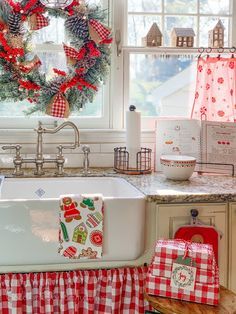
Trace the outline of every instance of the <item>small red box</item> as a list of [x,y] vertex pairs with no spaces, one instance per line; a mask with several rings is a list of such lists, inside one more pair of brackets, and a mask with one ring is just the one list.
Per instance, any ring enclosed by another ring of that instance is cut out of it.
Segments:
[[[193,243],[180,240],[159,240],[156,245],[155,254],[152,262],[149,268],[147,276],[146,289],[147,294],[172,298],[188,301],[212,305],[218,305],[219,297],[219,274],[212,246],[208,244]],[[189,280],[193,278],[192,273],[189,278],[186,279],[186,269],[188,275],[188,267],[190,270],[194,269],[194,282],[192,279],[192,291],[184,287],[184,280]],[[177,258],[182,256],[192,261],[193,268],[190,266],[183,266],[181,271],[182,264],[178,264],[180,267],[176,267],[176,262]],[[178,275],[178,285],[173,287],[173,278],[176,279]],[[180,268],[180,274],[178,272]]]

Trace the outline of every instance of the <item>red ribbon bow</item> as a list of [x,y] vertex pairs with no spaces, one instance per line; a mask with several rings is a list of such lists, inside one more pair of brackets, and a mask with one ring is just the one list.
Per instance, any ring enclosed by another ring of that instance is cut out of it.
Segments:
[[63,46],[66,56],[73,59],[80,60],[84,57],[86,53],[86,49],[83,47],[78,51],[75,49],[71,47],[64,44],[63,45]]

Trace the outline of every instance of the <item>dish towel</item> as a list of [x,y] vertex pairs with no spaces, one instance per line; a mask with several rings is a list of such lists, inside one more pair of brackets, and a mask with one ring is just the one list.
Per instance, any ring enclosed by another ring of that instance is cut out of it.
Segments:
[[103,231],[103,218],[104,204],[102,195],[65,195],[60,197],[60,215],[59,242],[60,244],[58,252],[64,257],[72,259],[97,259],[102,257]]

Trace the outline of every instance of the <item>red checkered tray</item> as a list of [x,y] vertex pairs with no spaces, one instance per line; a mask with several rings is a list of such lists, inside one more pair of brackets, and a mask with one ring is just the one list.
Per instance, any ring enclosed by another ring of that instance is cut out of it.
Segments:
[[[179,299],[183,300],[212,305],[217,305],[219,297],[219,277],[218,268],[215,259],[213,250],[211,245],[193,243],[177,240],[159,240],[156,245],[155,253],[147,275],[146,291],[148,294]],[[191,291],[186,288],[177,287],[172,285],[171,280],[174,268],[173,264],[176,262],[177,257],[186,255],[186,251],[188,257],[192,260],[196,269],[196,277]]]

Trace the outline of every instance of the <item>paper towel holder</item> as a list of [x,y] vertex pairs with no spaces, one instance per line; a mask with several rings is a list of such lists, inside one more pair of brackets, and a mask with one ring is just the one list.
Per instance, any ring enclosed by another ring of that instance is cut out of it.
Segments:
[[117,147],[115,148],[114,149],[114,169],[116,172],[131,175],[149,174],[152,172],[151,165],[151,154],[152,150],[148,148],[141,148],[141,152],[140,150],[136,155],[136,167],[134,168],[129,167],[129,153],[126,149],[126,147]]

